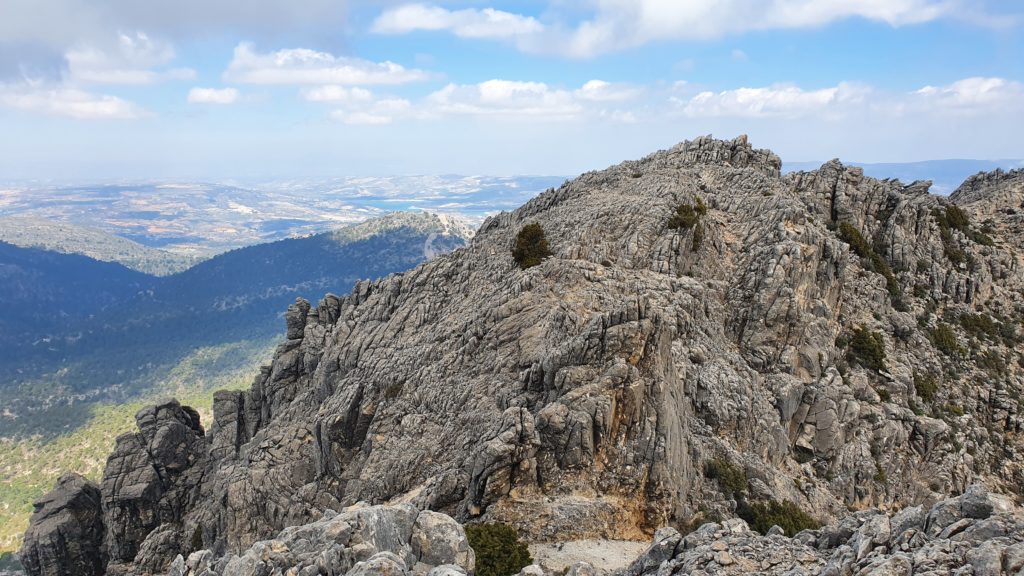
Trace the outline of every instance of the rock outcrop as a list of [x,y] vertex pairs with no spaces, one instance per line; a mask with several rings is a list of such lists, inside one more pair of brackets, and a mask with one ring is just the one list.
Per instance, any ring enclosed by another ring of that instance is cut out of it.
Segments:
[[105,563],[102,544],[104,536],[100,488],[78,474],[68,473],[61,477],[53,490],[34,504],[35,509],[29,529],[25,535],[25,543],[20,552],[20,560],[28,574],[48,576],[98,576],[103,574]]
[[197,550],[186,557],[179,555],[172,561],[169,571],[170,576],[255,576],[267,574],[294,574],[300,576],[315,576],[319,574],[378,575],[430,574],[436,576],[474,573],[475,557],[461,525],[448,516],[428,511],[419,511],[411,505],[381,506],[357,505],[338,513],[328,510],[320,520],[304,525],[286,528],[273,539],[258,542],[239,555],[231,554],[219,557],[210,550]]
[[[533,541],[597,538],[646,539],[657,530],[744,516],[771,502],[802,511],[808,522],[830,523],[855,510],[928,507],[979,482],[1009,495],[1023,495],[1022,426],[1024,281],[1012,231],[980,230],[977,204],[928,195],[928,184],[875,180],[834,160],[815,171],[781,175],[779,157],[751,147],[744,137],[725,142],[706,137],[598,172],[593,171],[484,222],[470,245],[404,273],[358,283],[347,296],[328,295],[315,306],[300,301],[287,310],[287,339],[248,391],[218,393],[209,435],[173,404],[140,419],[140,433],[120,440],[103,479],[105,549],[111,571],[157,572],[201,549],[217,558],[244,557],[256,542],[359,502],[408,504],[468,522],[504,521]],[[513,264],[509,251],[520,228],[540,223],[554,255],[526,271]],[[388,555],[374,569],[396,572],[402,565]]]
[[823,576],[858,574],[892,575],[915,574],[973,574],[977,576],[998,576],[1002,574],[1018,574],[1024,567],[1024,518],[1005,509],[993,514],[993,505],[983,487],[973,486],[963,496],[942,501],[927,509],[920,506],[909,507],[890,515],[873,509],[860,511],[820,530],[805,530],[789,539],[778,526],[764,535],[753,532],[741,519],[705,524],[685,537],[671,527],[657,532],[650,548],[628,568],[615,576],[652,576],[656,574],[817,574]]
[[140,432],[121,436],[107,462],[102,485],[103,518],[106,529],[104,548],[111,565],[108,571],[116,571],[122,563],[132,563],[139,556],[152,561],[138,562],[136,568],[157,571],[164,569],[163,557],[179,553],[184,543],[184,533],[166,528],[182,523],[185,510],[196,501],[203,471],[197,464],[204,460],[209,449],[198,413],[191,408],[172,402],[141,410],[135,417]]

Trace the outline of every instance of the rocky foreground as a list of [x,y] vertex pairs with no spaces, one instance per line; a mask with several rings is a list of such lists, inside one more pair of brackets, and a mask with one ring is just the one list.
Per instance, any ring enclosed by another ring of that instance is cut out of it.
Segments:
[[[979,175],[948,199],[929,195],[927,182],[878,181],[835,160],[814,171],[782,175],[780,158],[739,138],[730,142],[704,138],[577,178],[483,224],[470,245],[404,273],[358,284],[348,296],[327,295],[316,307],[300,300],[286,314],[287,338],[248,392],[218,392],[208,430],[191,409],[170,402],[139,413],[139,432],[120,437],[99,487],[68,478],[39,506],[21,557],[30,574],[124,574],[160,574],[190,570],[229,574],[343,574],[371,562],[382,572],[472,569],[451,555],[425,560],[412,535],[422,511],[440,512],[460,523],[505,522],[529,542],[658,538],[630,573],[790,571],[964,573],[1015,568],[1021,530],[1011,502],[1024,497],[1024,268],[1020,220],[1024,183],[1020,172]],[[354,527],[317,541],[320,526],[360,523],[359,502],[390,506],[403,528],[387,543]],[[526,270],[512,262],[511,248],[527,223],[542,227],[552,255]]]
[[[823,529],[802,531],[789,539],[777,525],[763,535],[753,532],[741,518],[705,524],[685,536],[672,527],[658,530],[649,549],[626,569],[615,572],[616,576],[647,576],[677,574],[800,574],[830,576],[850,575],[969,574],[988,576],[1020,573],[1024,568],[1024,519],[1004,499],[990,498],[983,487],[975,485],[962,496],[942,501],[927,509],[919,505],[889,515],[876,510],[863,510]],[[171,566],[170,576],[255,576],[263,574],[344,574],[352,576],[375,574],[425,574],[432,576],[456,576],[474,573],[474,556],[460,525],[448,516],[405,506],[354,507],[339,514],[329,512],[322,521],[282,531],[275,539],[258,543],[240,556],[229,555],[216,560],[210,551],[195,552],[186,560],[179,556]],[[608,574],[584,559],[567,568],[566,576]],[[534,565],[522,569],[521,576],[563,574],[563,570]]]
[[[686,535],[669,526],[657,531],[649,548],[627,568],[614,572],[615,576],[648,576],[678,574],[774,574],[834,576],[849,575],[971,574],[981,576],[1024,573],[1024,517],[1008,498],[989,495],[981,485],[972,485],[963,495],[936,503],[929,508],[913,506],[888,514],[875,509],[863,510],[822,528],[803,530],[791,538],[775,525],[763,535],[753,532],[741,518],[703,524]],[[475,556],[462,526],[449,516],[408,505],[359,505],[338,512],[327,510],[320,520],[284,529],[271,540],[258,541],[242,553],[221,555],[207,549],[176,556],[166,572],[170,576],[262,576],[373,575],[464,576],[474,573]],[[74,475],[65,476],[53,496],[41,502],[36,530],[47,524],[48,542],[35,533],[22,559],[31,574],[97,574],[89,563],[100,556],[85,544],[95,541],[97,487]],[[593,576],[613,573],[585,559],[568,566],[529,565],[521,570],[520,576]]]

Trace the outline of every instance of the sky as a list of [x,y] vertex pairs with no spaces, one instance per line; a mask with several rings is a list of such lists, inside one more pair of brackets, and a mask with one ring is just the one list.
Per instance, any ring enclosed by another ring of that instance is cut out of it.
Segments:
[[561,0],[410,2],[382,0],[0,0],[0,180],[33,179],[204,178],[269,178],[417,174],[574,174],[645,155],[706,133],[725,138],[747,133],[755,146],[773,149],[786,161],[845,159],[862,162],[898,162],[952,158],[1024,158],[1024,3],[1013,0]]

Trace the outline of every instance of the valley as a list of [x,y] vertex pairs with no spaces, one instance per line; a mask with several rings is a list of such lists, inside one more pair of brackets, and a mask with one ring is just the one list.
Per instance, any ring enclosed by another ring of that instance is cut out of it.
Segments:
[[[202,261],[179,273],[158,277],[80,255],[0,243],[0,299],[6,311],[0,318],[0,524],[0,554],[17,550],[31,510],[31,502],[43,494],[64,470],[75,470],[96,480],[116,436],[131,429],[134,413],[148,403],[170,397],[186,397],[209,418],[213,390],[246,388],[269,360],[285,329],[282,311],[298,297],[313,298],[329,292],[346,293],[359,281],[399,272],[463,245],[473,234],[471,226],[459,218],[422,212],[390,214],[321,233],[234,249]],[[69,246],[74,244],[76,228],[66,228]]]

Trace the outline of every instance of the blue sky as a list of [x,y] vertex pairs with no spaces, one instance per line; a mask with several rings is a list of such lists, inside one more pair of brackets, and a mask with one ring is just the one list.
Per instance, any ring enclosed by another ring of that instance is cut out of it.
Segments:
[[565,0],[505,2],[423,2],[300,0],[182,0],[157,4],[127,0],[0,0],[0,179],[227,178],[454,173],[483,174],[573,174],[644,154],[705,133],[729,138],[742,133],[790,161],[838,157],[867,163],[947,158],[1024,158],[1024,5],[1015,1],[919,0]]

